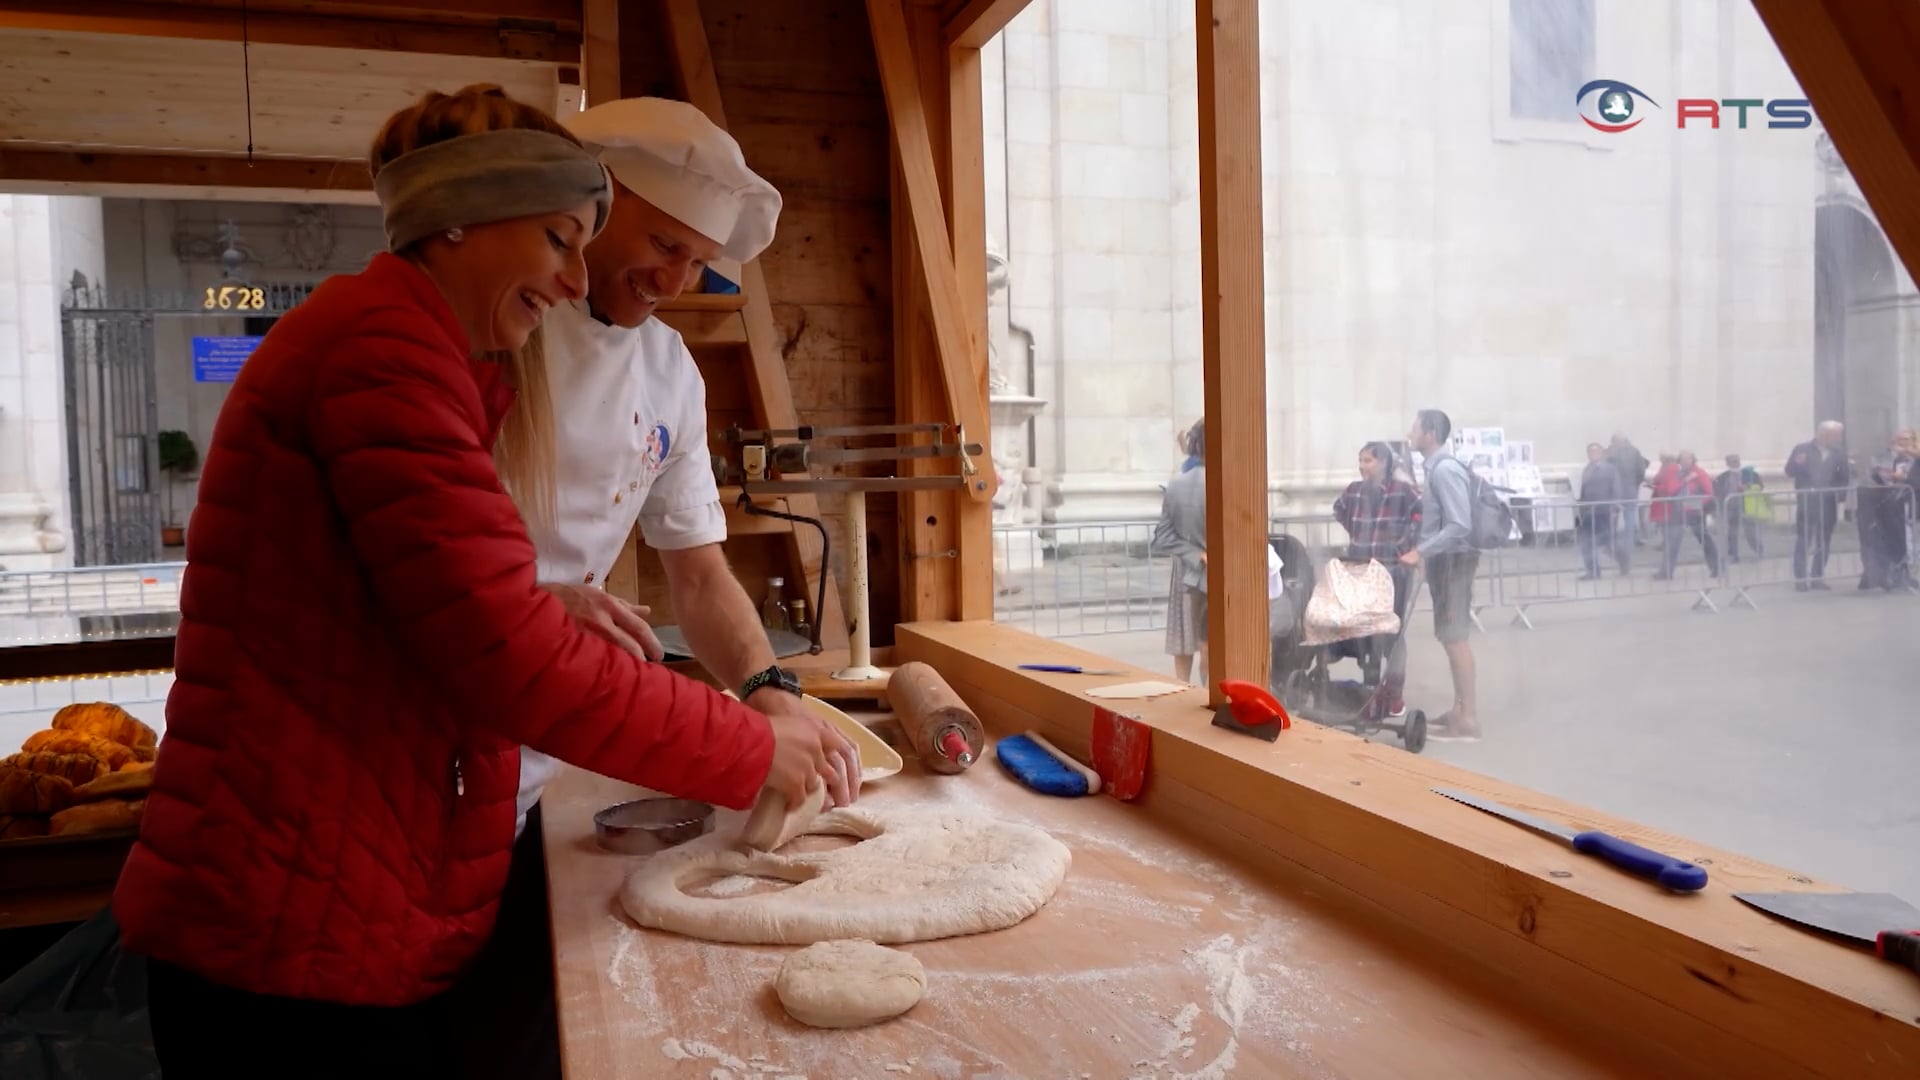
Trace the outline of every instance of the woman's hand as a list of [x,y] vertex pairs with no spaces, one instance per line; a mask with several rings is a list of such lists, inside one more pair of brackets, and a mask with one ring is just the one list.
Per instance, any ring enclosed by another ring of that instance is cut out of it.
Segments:
[[555,596],[581,629],[602,637],[634,655],[656,662],[664,658],[664,649],[644,617],[650,615],[650,607],[626,602],[612,596],[601,589],[579,584],[542,583],[539,587]]

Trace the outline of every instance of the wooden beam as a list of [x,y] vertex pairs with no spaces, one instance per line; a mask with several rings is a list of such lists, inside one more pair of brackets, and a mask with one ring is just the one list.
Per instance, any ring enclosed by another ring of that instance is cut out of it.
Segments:
[[581,56],[583,83],[588,107],[618,99],[622,96],[620,57],[620,0],[582,0],[582,37]]
[[[1301,721],[1275,745],[1215,728],[1197,690],[1127,705],[1151,731],[1150,775],[1135,808],[1171,828],[1199,834],[1276,873],[1311,871],[1332,903],[1355,908],[1409,935],[1406,948],[1489,970],[1512,995],[1528,995],[1548,1010],[1575,1018],[1599,1042],[1635,1049],[1651,1060],[1629,1075],[1687,1077],[1912,1077],[1920,1065],[1920,980],[1862,950],[1776,921],[1734,900],[1734,892],[1837,888],[1751,859],[1586,809],[1423,756]],[[1021,662],[1126,667],[1086,650],[991,623],[899,625],[894,660],[932,663],[996,735],[1036,729],[1068,753],[1087,757],[1094,705],[1085,677],[1017,671]],[[1584,859],[1570,848],[1431,793],[1434,785],[1466,789],[1544,817],[1601,830],[1708,865],[1713,880],[1702,892],[1679,896]]]
[[1912,277],[1920,281],[1920,165],[1920,69],[1913,58],[1920,53],[1920,9],[1908,0],[1754,0],[1754,5],[1874,213],[1875,218]]
[[[947,48],[943,70],[946,85],[947,151],[942,170],[955,272],[966,322],[973,372],[972,390],[980,403],[988,402],[989,389],[984,128],[980,52],[976,47]],[[959,610],[956,617],[963,620],[992,619],[995,583],[991,499],[960,500],[959,505]],[[990,404],[989,415],[976,437],[983,448],[982,468],[993,470]]]
[[259,200],[373,204],[372,181],[365,161],[256,157],[250,162],[243,157],[84,150],[64,147],[0,143],[0,179],[10,191],[41,194],[88,194],[115,197],[224,198]]
[[[935,339],[929,319],[923,255],[916,242],[897,144],[889,140],[895,356],[896,415],[900,422],[947,422],[950,418]],[[901,579],[901,619],[950,620],[960,617],[961,521],[963,507],[977,505],[956,491],[921,491],[900,493]],[[948,113],[948,86],[942,71],[941,22],[937,10],[914,8],[908,11],[909,29],[918,58],[922,98],[931,117]],[[944,472],[950,465],[934,460],[916,459],[902,463],[908,475]],[[930,125],[937,165],[947,160],[947,125]],[[951,182],[950,169],[941,178]]]
[[977,49],[983,47],[1027,7],[1029,0],[970,0],[946,21],[944,29],[945,40],[948,45]]
[[1235,679],[1267,685],[1270,661],[1266,596],[1267,538],[1264,298],[1258,0],[1195,0],[1196,26],[1205,435],[1209,667],[1214,704],[1221,704],[1220,680]]
[[[245,39],[257,43],[482,57],[558,63],[576,63],[580,54],[580,35],[538,22],[503,21],[491,26],[466,23],[444,23],[322,13],[310,10],[247,10],[244,25]],[[0,29],[88,33],[240,42],[244,32],[238,7],[153,3],[118,0],[75,4],[67,0],[7,0],[0,8]]]
[[[745,306],[741,310],[747,341],[748,387],[758,421],[769,428],[794,428],[798,423],[763,270],[756,259],[741,266],[740,284]],[[669,51],[684,97],[723,129],[728,125],[698,0],[663,0],[662,11]],[[833,583],[819,539],[811,527],[798,525],[788,531],[789,552],[805,578],[807,598],[817,598],[821,576],[828,578],[824,608],[813,615],[825,627],[846,627],[846,620],[841,598]],[[821,516],[816,495],[795,495],[787,497],[790,512],[817,519]]]
[[[952,244],[940,194],[930,132],[906,20],[900,0],[867,0],[867,9],[916,244],[921,254],[928,307],[952,420],[962,428],[967,440],[985,442],[990,435],[985,397],[974,366],[974,347],[956,273]],[[998,485],[990,467],[983,466],[970,480],[966,490],[971,498],[985,503]]]

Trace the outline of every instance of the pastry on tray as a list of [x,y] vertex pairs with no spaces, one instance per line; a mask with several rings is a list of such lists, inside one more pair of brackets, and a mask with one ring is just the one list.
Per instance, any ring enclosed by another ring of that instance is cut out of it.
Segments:
[[49,817],[40,815],[0,815],[0,841],[35,838],[46,836],[49,829]]
[[152,764],[130,763],[119,770],[82,785],[74,790],[74,802],[82,803],[106,798],[143,798],[152,785]]
[[31,734],[21,746],[24,752],[50,751],[55,753],[88,754],[106,763],[109,771],[116,770],[124,764],[134,761],[134,753],[131,748],[109,739],[79,731],[48,729]]
[[0,765],[0,814],[15,815],[47,815],[66,808],[72,804],[74,797],[74,785],[65,776]]
[[134,828],[138,826],[144,806],[144,799],[128,801],[109,799],[76,805],[52,815],[49,824],[49,835],[55,836],[80,834]]
[[[52,729],[95,736],[124,746],[135,751],[151,751],[157,744],[158,734],[118,705],[104,702],[70,704],[55,714],[51,724]],[[141,760],[151,760],[151,753]]]
[[89,753],[66,753],[51,751],[22,751],[0,760],[0,766],[62,777],[74,784],[83,784],[113,771],[106,761]]

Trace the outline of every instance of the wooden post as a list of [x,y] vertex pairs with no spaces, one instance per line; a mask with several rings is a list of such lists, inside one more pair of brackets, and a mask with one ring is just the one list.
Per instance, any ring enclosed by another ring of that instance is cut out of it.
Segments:
[[1199,172],[1207,511],[1209,676],[1214,704],[1224,701],[1218,682],[1229,677],[1266,685],[1270,666],[1266,593],[1267,495],[1266,484],[1264,292],[1258,0],[1196,0]]
[[621,95],[619,28],[619,0],[581,0],[582,37],[581,55],[582,69],[582,83],[588,107],[619,99]]
[[[987,400],[984,139],[981,116],[979,50],[944,47],[938,10],[910,5],[905,14],[951,248],[974,390],[980,403]],[[901,493],[901,616],[906,620],[990,619],[993,602],[991,504],[944,491]],[[932,331],[924,266],[907,200],[898,144],[893,147],[893,174],[896,383],[901,421],[949,421],[945,381]],[[952,463],[922,459],[902,463],[907,473],[951,472]],[[967,435],[991,449],[989,429]]]
[[[990,436],[986,405],[974,361],[972,339],[955,267],[954,243],[940,190],[940,171],[934,159],[932,134],[902,0],[868,0],[866,5],[903,188],[923,273],[923,285],[951,417],[968,441],[986,444]],[[996,481],[991,467],[982,467],[967,481],[966,496],[985,504],[995,491]]]
[[1920,39],[1920,10],[1905,0],[1754,0],[1754,5],[1833,142],[1873,210],[1875,218],[1912,277],[1920,278],[1920,201],[1913,196],[1920,187],[1920,113],[1913,105],[1920,97],[1920,67],[1914,64],[1913,50]]

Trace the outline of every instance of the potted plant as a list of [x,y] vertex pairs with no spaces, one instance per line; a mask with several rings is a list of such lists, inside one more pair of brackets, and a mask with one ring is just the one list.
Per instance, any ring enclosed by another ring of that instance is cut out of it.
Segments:
[[159,431],[157,438],[159,467],[168,477],[165,492],[165,521],[162,528],[162,546],[175,547],[184,544],[184,526],[179,520],[175,507],[175,486],[199,465],[199,456],[197,447],[187,432],[176,430]]

